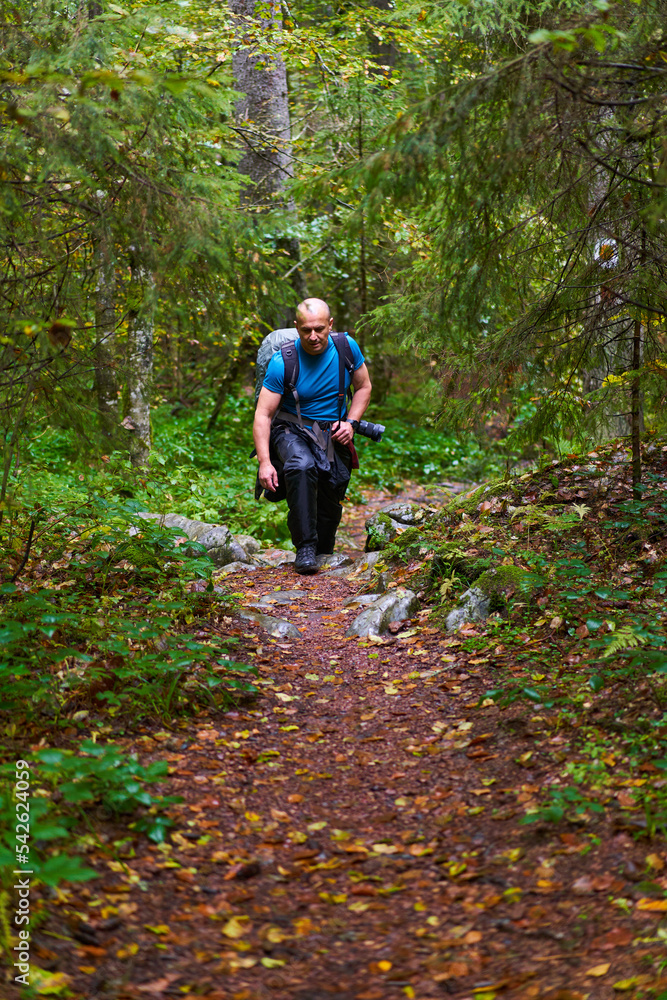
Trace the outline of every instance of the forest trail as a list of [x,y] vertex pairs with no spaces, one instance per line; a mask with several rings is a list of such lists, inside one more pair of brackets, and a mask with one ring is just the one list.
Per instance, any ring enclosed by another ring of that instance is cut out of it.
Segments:
[[[265,598],[301,631],[300,639],[275,640],[244,622],[224,618],[219,627],[239,636],[239,654],[258,666],[260,697],[225,715],[179,722],[168,732],[147,728],[135,743],[143,763],[167,758],[172,774],[161,790],[184,797],[170,812],[177,822],[164,846],[138,839],[131,850],[96,859],[101,881],[70,887],[54,901],[54,916],[36,938],[52,953],[80,998],[184,997],[211,1000],[389,1000],[407,998],[603,1000],[667,988],[649,969],[663,945],[652,933],[661,914],[636,908],[649,849],[606,818],[571,825],[520,824],[526,806],[538,799],[550,767],[568,751],[566,735],[543,727],[543,718],[515,709],[503,712],[483,696],[494,683],[492,650],[483,655],[452,650],[451,638],[429,624],[426,610],[396,634],[371,643],[343,636],[352,614],[343,605],[357,590],[345,577],[298,577],[289,565],[229,577],[242,605]],[[358,542],[364,510],[351,510],[343,537]]]

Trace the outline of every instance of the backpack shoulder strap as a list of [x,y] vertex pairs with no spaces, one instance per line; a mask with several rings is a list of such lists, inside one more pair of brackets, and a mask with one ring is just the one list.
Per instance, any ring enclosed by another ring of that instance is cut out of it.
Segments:
[[341,345],[345,368],[352,377],[354,370],[354,360],[351,346],[347,333],[334,332],[331,335],[339,355],[341,354]]
[[281,345],[281,353],[285,367],[284,382],[284,392],[290,391],[294,399],[299,425],[303,427],[303,423],[300,410],[300,402],[296,386],[299,376],[299,361],[296,341],[291,341]]
[[341,332],[333,332],[331,336],[337,351],[339,359],[338,414],[338,421],[340,422],[345,404],[346,393],[344,373],[346,369],[352,379],[354,368],[354,364],[351,347],[347,333]]

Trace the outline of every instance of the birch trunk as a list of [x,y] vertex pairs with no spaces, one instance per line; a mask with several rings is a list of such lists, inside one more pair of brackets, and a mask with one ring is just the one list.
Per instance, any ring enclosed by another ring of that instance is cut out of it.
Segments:
[[153,376],[153,347],[155,300],[155,289],[153,276],[140,254],[135,251],[131,265],[131,276],[128,314],[128,403],[126,416],[123,424],[131,433],[130,451],[132,464],[138,467],[147,467],[151,447],[150,404]]
[[118,423],[118,388],[115,367],[116,322],[115,315],[115,296],[116,290],[115,267],[110,238],[106,226],[102,223],[99,228],[94,248],[97,267],[95,313],[95,381],[99,419],[103,437],[107,443],[112,444],[117,433]]

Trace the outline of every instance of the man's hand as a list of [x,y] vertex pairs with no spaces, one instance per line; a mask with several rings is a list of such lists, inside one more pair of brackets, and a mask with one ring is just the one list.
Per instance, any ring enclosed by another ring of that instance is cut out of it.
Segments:
[[275,468],[270,461],[260,462],[259,469],[259,482],[263,488],[272,492],[276,492],[278,488],[278,475]]
[[332,436],[334,440],[343,445],[347,445],[353,442],[354,432],[352,425],[347,421],[341,421],[340,423],[334,424],[334,428],[332,431]]

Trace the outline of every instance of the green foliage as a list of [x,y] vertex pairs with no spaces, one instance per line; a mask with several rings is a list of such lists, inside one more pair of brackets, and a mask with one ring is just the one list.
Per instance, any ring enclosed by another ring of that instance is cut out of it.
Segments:
[[57,719],[81,711],[166,717],[203,701],[209,705],[224,704],[237,692],[253,692],[253,686],[242,675],[252,669],[229,659],[233,639],[196,639],[188,632],[200,616],[214,613],[215,599],[210,579],[203,593],[194,589],[197,578],[210,578],[213,565],[199,554],[185,555],[177,535],[136,517],[137,504],[89,495],[85,503],[68,509],[63,500],[41,510],[44,527],[36,543],[56,573],[43,586],[27,592],[11,582],[2,585],[3,603],[0,615],[0,711],[16,717],[42,713]]
[[[65,853],[57,848],[81,848],[76,841],[90,829],[88,811],[92,805],[98,805],[114,817],[135,818],[130,827],[159,844],[173,822],[164,812],[165,808],[181,800],[177,797],[155,796],[149,788],[167,775],[167,764],[160,761],[144,767],[113,744],[101,744],[85,739],[76,750],[46,748],[27,755],[27,759],[19,762],[23,766],[4,764],[0,770],[0,868],[7,872],[7,886],[13,878],[9,869],[21,865],[32,870],[34,880],[53,887],[63,881],[80,881],[97,877],[95,871],[84,865],[79,854]],[[16,781],[19,774],[29,778],[21,784]],[[20,791],[24,784],[29,786],[29,792]]]
[[579,817],[588,812],[599,813],[604,813],[604,808],[598,801],[584,795],[574,786],[567,787],[552,787],[549,791],[549,798],[546,803],[527,813],[520,822],[527,824],[538,822],[557,823],[570,816]]
[[[484,47],[475,45],[480,14],[466,12],[434,93],[393,125],[390,143],[368,161],[366,177],[369,214],[380,216],[388,199],[411,215],[425,249],[413,257],[400,282],[373,313],[376,328],[401,322],[408,331],[405,341],[433,361],[444,385],[446,417],[465,426],[488,411],[516,412],[517,404],[530,400],[534,412],[514,428],[515,444],[546,440],[553,447],[590,429],[604,438],[621,432],[609,413],[630,410],[630,391],[643,389],[647,408],[660,417],[665,288],[661,270],[664,193],[660,151],[667,121],[662,104],[664,67],[659,69],[662,25],[658,6],[619,3],[597,10],[575,4],[511,5],[514,14],[509,31],[497,31],[498,6],[488,7]],[[641,324],[642,360],[639,369],[632,359],[634,323]]]
[[47,749],[38,751],[34,754],[35,767],[40,781],[45,781],[58,795],[65,808],[71,807],[81,815],[83,807],[79,804],[99,802],[113,816],[123,816],[137,812],[141,808],[148,811],[131,826],[157,843],[164,841],[165,829],[173,825],[172,821],[160,811],[167,806],[182,800],[173,796],[156,798],[146,787],[166,777],[168,769],[166,761],[159,761],[144,767],[112,744],[101,745],[86,739],[81,744],[77,753],[70,750]]

